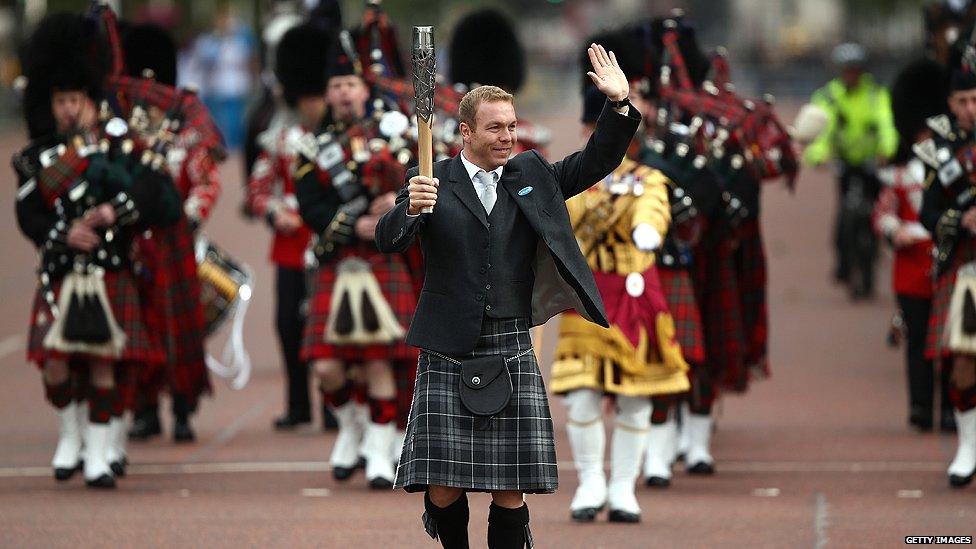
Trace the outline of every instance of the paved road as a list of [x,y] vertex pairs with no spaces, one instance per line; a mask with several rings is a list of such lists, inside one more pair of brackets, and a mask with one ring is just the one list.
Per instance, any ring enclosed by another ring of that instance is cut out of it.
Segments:
[[[724,399],[713,451],[718,460],[718,475],[708,479],[689,478],[679,471],[670,490],[638,492],[645,519],[641,525],[572,524],[567,509],[576,483],[564,430],[565,415],[561,405],[553,405],[562,485],[557,495],[529,497],[534,529],[539,548],[715,547],[860,547],[901,545],[905,535],[976,535],[976,489],[949,491],[943,472],[954,450],[953,437],[912,433],[905,424],[906,400],[900,356],[883,345],[892,300],[886,286],[874,303],[850,306],[842,292],[829,284],[828,228],[833,209],[830,174],[812,171],[802,177],[795,195],[771,185],[764,195],[764,222],[770,258],[773,378],[756,385],[747,396]],[[238,215],[240,167],[236,157],[224,167],[225,193],[207,233],[254,266],[259,281],[245,332],[256,371],[248,387],[237,392],[218,381],[215,397],[205,403],[197,420],[199,443],[179,447],[164,439],[130,447],[131,473],[112,494],[87,491],[79,480],[56,485],[47,466],[56,440],[56,417],[44,402],[38,373],[22,359],[25,328],[33,286],[34,253],[15,231],[12,182],[0,197],[3,260],[0,264],[0,368],[6,374],[0,388],[0,546],[204,546],[435,547],[420,529],[420,497],[367,491],[361,476],[341,486],[329,478],[325,461],[333,437],[311,429],[288,434],[272,433],[269,423],[282,407],[281,379],[272,329],[272,274],[265,260],[268,238],[263,226],[245,223]],[[577,145],[572,118],[534,117],[557,130],[553,153],[566,153]],[[487,497],[473,496],[472,541],[483,548]],[[20,142],[19,135],[0,136],[0,158],[7,158]],[[544,357],[551,356],[554,326],[550,322],[543,341]]]

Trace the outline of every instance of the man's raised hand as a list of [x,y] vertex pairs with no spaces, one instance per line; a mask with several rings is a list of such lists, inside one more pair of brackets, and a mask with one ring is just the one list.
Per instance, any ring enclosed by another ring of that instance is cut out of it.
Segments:
[[588,49],[588,53],[593,69],[587,73],[598,89],[613,101],[620,101],[629,96],[629,82],[619,65],[613,52],[608,52],[600,45],[593,42]]

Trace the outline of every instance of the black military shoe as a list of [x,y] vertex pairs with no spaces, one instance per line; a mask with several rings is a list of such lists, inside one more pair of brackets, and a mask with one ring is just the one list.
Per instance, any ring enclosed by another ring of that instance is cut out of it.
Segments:
[[332,471],[333,478],[338,481],[346,481],[359,469],[365,469],[365,458],[360,457],[359,461],[351,467],[333,466]]
[[140,441],[144,441],[154,436],[161,435],[162,431],[158,414],[155,408],[149,408],[138,411],[135,415],[132,427],[128,434],[129,440]]
[[61,482],[66,481],[73,477],[75,473],[81,471],[83,464],[79,460],[79,464],[73,468],[54,468],[54,476],[56,480]]
[[647,487],[654,488],[665,488],[670,486],[670,479],[655,476],[651,476],[646,479],[645,484]]
[[694,464],[687,467],[687,473],[694,475],[710,475],[714,474],[715,470],[714,464],[706,462],[699,462]]
[[93,480],[86,480],[86,484],[89,488],[104,489],[114,489],[116,485],[115,479],[112,475],[104,474]]
[[394,485],[392,481],[388,479],[382,477],[378,477],[369,481],[369,487],[374,490],[387,490],[392,489]]
[[593,522],[598,514],[605,508],[602,506],[597,508],[591,507],[574,510],[571,510],[571,519],[576,522]]
[[280,431],[288,431],[293,430],[301,425],[303,425],[311,423],[311,416],[303,416],[293,415],[290,411],[276,418],[273,425],[275,430]]
[[175,421],[173,433],[173,438],[175,442],[191,442],[195,441],[195,434],[188,420],[189,419],[178,419]]
[[608,515],[608,522],[625,523],[640,523],[640,516],[639,514],[621,510],[611,509]]
[[949,475],[949,483],[950,487],[955,488],[962,488],[968,486],[973,480],[976,473],[976,469],[975,471],[967,476],[953,475]]
[[909,424],[920,431],[925,432],[932,431],[934,422],[932,413],[930,407],[927,411],[924,406],[912,406],[910,411],[909,420]]

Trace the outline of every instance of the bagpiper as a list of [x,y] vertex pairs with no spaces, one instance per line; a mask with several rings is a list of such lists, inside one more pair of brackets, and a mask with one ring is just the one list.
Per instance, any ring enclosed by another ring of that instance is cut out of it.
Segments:
[[933,271],[936,279],[925,355],[937,361],[950,380],[949,397],[954,407],[958,441],[957,452],[947,471],[950,486],[960,488],[971,483],[976,472],[976,338],[976,301],[973,293],[976,289],[976,204],[973,191],[976,169],[974,165],[974,131],[976,127],[976,70],[976,49],[967,43],[961,60],[950,65],[951,74],[948,98],[949,114],[929,118],[926,122],[932,137],[913,145],[913,152],[926,165],[925,188],[920,216],[922,224],[932,234],[936,249]]
[[[215,206],[220,190],[218,164],[225,155],[220,145],[193,142],[196,132],[192,124],[213,124],[208,117],[202,120],[180,120],[179,136],[168,150],[165,164],[181,197],[183,214],[175,226],[143,232],[135,241],[141,270],[139,285],[144,317],[149,328],[161,341],[167,359],[158,367],[144,368],[137,382],[134,423],[129,433],[130,439],[143,440],[161,433],[158,406],[159,394],[166,390],[172,399],[173,439],[177,442],[192,442],[195,438],[189,418],[197,409],[200,397],[211,392],[211,387],[205,357],[205,320],[195,253],[195,236]],[[169,32],[154,24],[137,24],[125,29],[121,43],[127,74],[133,77],[146,77],[155,83],[175,88],[177,79],[176,44]],[[137,129],[147,138],[160,131],[166,115],[158,107],[146,110],[145,124]]]
[[[19,183],[16,210],[20,230],[37,246],[40,254],[40,283],[31,315],[27,357],[43,370],[47,398],[59,413],[61,437],[52,463],[58,480],[67,480],[81,467],[81,448],[84,443],[84,477],[89,487],[114,488],[110,419],[120,414],[121,404],[116,382],[116,369],[161,361],[163,353],[145,325],[129,250],[131,239],[143,229],[174,224],[179,217],[179,199],[170,177],[158,168],[161,151],[139,141],[109,102],[104,87],[111,59],[101,33],[99,10],[86,16],[64,13],[46,16],[27,43],[24,68],[28,80],[24,103],[32,143],[13,157]],[[78,414],[82,409],[76,403],[84,394],[88,400],[88,424],[81,433]],[[71,374],[87,372],[88,384],[77,384]]]
[[293,175],[301,218],[317,237],[313,249],[317,264],[308,288],[309,304],[300,357],[312,362],[325,398],[337,417],[340,430],[330,459],[336,479],[345,480],[359,462],[360,444],[349,427],[355,420],[354,381],[348,374],[351,367],[359,365],[367,387],[369,414],[360,449],[366,461],[366,478],[372,488],[385,489],[393,486],[398,412],[396,369],[413,367],[418,353],[403,340],[417,301],[415,265],[405,253],[380,253],[372,239],[378,218],[393,206],[395,194],[413,157],[409,150],[409,120],[390,102],[372,95],[350,35],[343,31],[335,40],[327,71],[326,98],[328,109],[320,134],[306,133],[292,141],[300,159]]

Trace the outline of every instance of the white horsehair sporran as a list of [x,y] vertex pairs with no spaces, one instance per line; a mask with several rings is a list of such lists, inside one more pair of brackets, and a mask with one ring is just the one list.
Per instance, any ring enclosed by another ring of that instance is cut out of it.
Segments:
[[946,345],[950,352],[971,355],[976,355],[976,262],[969,262],[959,268],[957,274],[950,301],[945,331]]
[[324,338],[327,343],[341,345],[363,345],[390,344],[403,338],[406,333],[382,292],[379,284],[368,262],[358,257],[350,257],[340,261],[336,268],[336,279],[331,298],[329,313]]

